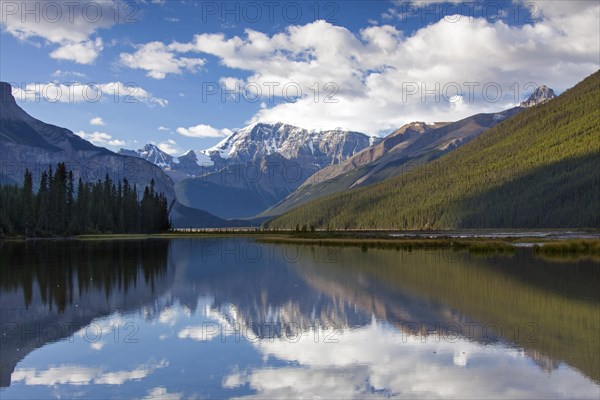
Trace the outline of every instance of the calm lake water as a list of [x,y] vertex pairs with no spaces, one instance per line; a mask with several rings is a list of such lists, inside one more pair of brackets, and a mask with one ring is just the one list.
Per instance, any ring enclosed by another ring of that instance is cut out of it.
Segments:
[[411,251],[259,244],[248,239],[177,239],[136,241],[52,241],[0,243],[0,319],[2,330],[0,353],[0,398],[165,399],[190,399],[243,397],[296,398],[600,398],[600,265],[593,261],[551,261],[533,257],[530,249],[520,249],[512,256],[480,255],[445,250]]

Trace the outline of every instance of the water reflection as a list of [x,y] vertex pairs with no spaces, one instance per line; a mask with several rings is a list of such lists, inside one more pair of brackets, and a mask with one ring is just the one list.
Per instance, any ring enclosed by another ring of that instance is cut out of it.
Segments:
[[[145,398],[321,396],[325,398],[372,397],[583,397],[596,398],[600,395],[598,361],[600,350],[596,335],[600,326],[599,316],[598,265],[591,262],[551,263],[533,258],[526,249],[511,257],[475,257],[463,252],[437,251],[414,252],[263,245],[240,239],[180,239],[167,241],[73,242],[6,243],[2,245],[0,299],[3,340],[0,352],[3,398],[63,396]],[[49,327],[68,326],[72,329],[56,335]]]
[[110,242],[106,241],[86,242],[73,241],[65,242],[40,241],[22,243],[14,242],[0,243],[1,256],[0,261],[0,321],[2,328],[2,344],[0,352],[0,386],[10,386],[12,373],[18,361],[33,350],[46,344],[64,339],[90,323],[96,318],[108,315],[118,310],[125,312],[133,311],[153,300],[171,284],[167,267],[168,241],[134,241]]

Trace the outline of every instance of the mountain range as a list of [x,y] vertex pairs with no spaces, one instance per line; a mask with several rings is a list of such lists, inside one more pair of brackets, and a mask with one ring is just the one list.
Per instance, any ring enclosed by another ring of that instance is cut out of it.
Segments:
[[516,107],[502,112],[490,114],[479,114],[454,122],[441,122],[430,124],[422,122],[413,122],[402,127],[384,138],[381,142],[363,150],[338,165],[330,166],[317,172],[303,183],[298,189],[281,202],[262,214],[264,216],[276,216],[324,195],[373,184],[407,172],[416,167],[427,163],[465,144],[486,130],[522,111],[523,107]]
[[322,168],[338,164],[380,140],[362,133],[342,130],[313,131],[283,123],[268,124],[256,123],[236,131],[216,145],[206,150],[191,150],[178,157],[170,156],[151,143],[136,151],[121,149],[120,154],[140,157],[160,167],[176,181],[175,188],[178,200],[186,206],[200,208],[223,218],[251,218],[271,207],[293,192],[309,177]]
[[404,173],[415,167],[429,162],[465,144],[489,128],[531,106],[539,104],[556,97],[553,90],[544,85],[539,87],[519,106],[500,112],[474,115],[455,122],[439,122],[435,123],[415,122],[405,125],[384,138],[373,138],[361,133],[341,130],[312,131],[283,123],[270,124],[256,123],[236,131],[216,145],[206,150],[190,150],[181,156],[174,157],[162,151],[155,144],[148,144],[136,151],[122,149],[119,153],[140,157],[159,166],[176,181],[175,189],[180,202],[188,206],[204,209],[223,218],[251,218],[255,216],[260,220],[281,214],[322,196],[375,183]]
[[162,150],[155,144],[149,143],[137,150],[121,149],[117,152],[119,154],[143,159],[159,167],[176,182],[192,177],[201,176],[214,170],[213,166],[214,164],[209,157],[204,155],[201,151],[190,150],[178,157],[172,156]]
[[[499,123],[460,148],[400,175],[369,186],[359,187],[322,197],[294,209],[266,223],[269,228],[293,228],[301,225],[335,229],[444,229],[467,228],[549,228],[600,227],[600,180],[597,173],[600,163],[600,142],[598,134],[600,130],[600,70],[556,98],[549,88],[537,90],[524,104],[534,105]],[[448,125],[433,130],[447,129]]]
[[140,159],[118,155],[102,147],[98,147],[76,135],[72,131],[46,123],[32,117],[16,104],[10,84],[0,83],[0,152],[3,166],[0,177],[2,183],[21,183],[26,167],[35,174],[64,161],[74,173],[76,181],[80,176],[84,181],[93,181],[104,178],[107,173],[115,181],[126,177],[131,183],[143,188],[154,178],[157,191],[165,193],[171,201],[175,194],[172,180],[158,167]]

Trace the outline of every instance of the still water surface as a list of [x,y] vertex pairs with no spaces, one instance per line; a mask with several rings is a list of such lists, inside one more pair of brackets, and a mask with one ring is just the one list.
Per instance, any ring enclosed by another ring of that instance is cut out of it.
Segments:
[[409,251],[260,244],[248,239],[179,239],[171,240],[80,241],[0,243],[0,320],[3,332],[0,353],[0,399],[21,398],[109,398],[184,399],[245,397],[362,398],[600,398],[600,265],[593,261],[551,261],[533,257],[529,249],[519,249],[513,256],[479,255],[445,250]]

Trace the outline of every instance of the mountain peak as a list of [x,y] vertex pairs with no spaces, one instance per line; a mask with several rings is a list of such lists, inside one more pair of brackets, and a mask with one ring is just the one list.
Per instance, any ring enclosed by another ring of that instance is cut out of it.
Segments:
[[154,151],[163,152],[155,144],[151,143],[146,143],[141,150],[144,151]]
[[15,112],[15,106],[18,110],[20,108],[17,104],[15,97],[12,93],[12,87],[10,83],[4,82],[0,82],[0,103],[4,109],[4,116],[7,117],[9,113],[5,111],[9,109]]
[[310,130],[284,122],[269,123],[257,122],[236,131],[214,146],[201,152],[211,158],[215,157],[232,162],[253,162],[259,159],[277,154],[287,159],[312,158],[315,165],[328,165],[344,159],[369,146],[369,137],[365,134],[343,130]]
[[0,102],[3,106],[16,105],[16,101],[12,93],[12,87],[9,83],[5,82],[0,82]]
[[179,156],[179,158],[184,157],[194,157],[195,159],[196,155],[195,152],[193,150],[189,150]]
[[549,100],[556,97],[556,95],[552,89],[545,85],[541,85],[533,91],[533,92],[527,99],[520,103],[520,107],[531,107],[540,104]]

